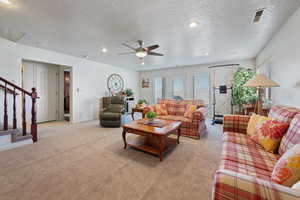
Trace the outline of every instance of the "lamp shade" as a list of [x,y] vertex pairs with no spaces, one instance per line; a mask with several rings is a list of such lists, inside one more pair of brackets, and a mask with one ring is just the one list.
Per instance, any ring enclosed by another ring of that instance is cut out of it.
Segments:
[[279,87],[279,84],[278,84],[270,79],[266,76],[263,74],[258,74],[255,76],[246,83],[245,82],[244,86],[249,87]]

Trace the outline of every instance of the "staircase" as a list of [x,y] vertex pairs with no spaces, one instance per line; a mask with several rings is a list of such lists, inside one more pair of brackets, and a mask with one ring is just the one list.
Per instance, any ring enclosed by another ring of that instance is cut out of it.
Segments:
[[[3,95],[3,111],[0,110],[0,118],[3,113],[3,123],[0,123],[0,148],[4,146],[9,146],[10,144],[26,142],[30,139],[31,143],[33,142],[37,142],[38,138],[37,137],[36,109],[36,99],[38,99],[36,89],[33,87],[31,93],[5,79],[0,76],[0,95]],[[30,130],[28,129],[26,121],[26,96],[31,102],[31,119]],[[17,104],[21,103],[21,113],[22,117],[21,118],[22,122],[20,128],[17,127],[18,123],[17,122]],[[21,102],[17,102],[17,96],[21,96],[20,97]],[[9,121],[9,113],[12,115]],[[12,107],[9,111],[9,105]],[[12,98],[9,97],[11,94]],[[9,101],[11,98],[12,102]]]

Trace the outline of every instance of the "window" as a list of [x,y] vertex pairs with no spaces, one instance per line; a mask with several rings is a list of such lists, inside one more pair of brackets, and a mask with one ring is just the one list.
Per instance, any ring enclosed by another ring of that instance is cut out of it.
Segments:
[[177,99],[183,98],[182,99],[185,97],[184,82],[184,77],[180,76],[178,76],[173,79],[173,97],[174,97]]
[[193,80],[193,98],[195,99],[199,99],[204,100],[207,105],[209,102],[209,74],[203,73],[200,74],[198,74],[194,75]]
[[161,77],[155,77],[153,80],[153,102],[154,104],[158,101],[156,100],[159,99],[163,98],[163,78]]

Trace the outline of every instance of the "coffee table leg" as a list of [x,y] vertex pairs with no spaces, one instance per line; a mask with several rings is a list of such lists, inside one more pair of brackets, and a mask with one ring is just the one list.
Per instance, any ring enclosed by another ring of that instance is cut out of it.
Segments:
[[164,149],[163,145],[163,141],[164,137],[163,136],[159,136],[159,153],[160,161],[164,160],[163,159],[163,147]]
[[177,143],[179,144],[180,143],[179,140],[181,133],[181,131],[179,127],[177,131],[178,132],[177,137]]
[[126,130],[127,129],[123,128],[122,136],[123,138],[124,144],[124,148],[125,150],[127,145],[126,138]]
[[134,121],[134,111],[132,109],[132,118]]

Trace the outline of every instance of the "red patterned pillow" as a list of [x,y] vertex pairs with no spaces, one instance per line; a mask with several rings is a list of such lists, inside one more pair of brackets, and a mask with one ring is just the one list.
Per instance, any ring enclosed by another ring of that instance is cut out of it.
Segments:
[[271,176],[271,180],[274,182],[287,186],[291,186],[299,181],[300,181],[300,144],[297,144],[283,154],[281,158],[276,163]]
[[166,104],[156,104],[155,107],[155,111],[157,114],[158,115],[168,115],[167,108]]
[[280,142],[282,138],[286,132],[290,124],[281,122],[274,120],[268,120],[261,123],[257,126],[257,133],[251,137],[251,138],[262,146],[263,146],[265,150],[272,153],[276,152],[279,146]]

